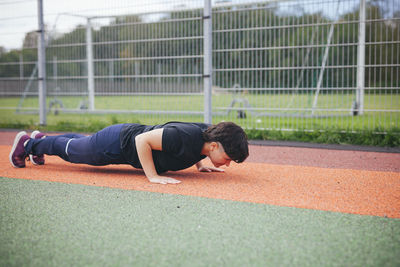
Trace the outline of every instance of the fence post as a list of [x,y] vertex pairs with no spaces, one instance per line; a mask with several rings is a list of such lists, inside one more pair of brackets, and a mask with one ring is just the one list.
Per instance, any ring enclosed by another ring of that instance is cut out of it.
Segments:
[[211,112],[212,106],[212,98],[211,94],[212,86],[212,18],[211,20],[212,15],[211,0],[204,0],[203,25],[204,43],[204,69],[203,73],[204,95],[204,122],[212,124],[212,116]]
[[91,22],[90,18],[87,18],[86,33],[86,42],[87,64],[87,68],[88,90],[89,111],[94,111],[95,107],[94,100],[94,75],[93,56],[92,35],[91,26]]
[[364,96],[365,74],[365,29],[366,7],[366,0],[360,0],[359,24],[358,42],[357,57],[357,78],[356,101],[356,107],[359,115],[362,115],[364,110]]
[[39,33],[38,38],[38,76],[39,110],[39,125],[46,125],[47,121],[46,116],[46,73],[45,42],[44,33],[43,10],[43,0],[38,0],[38,24],[39,28],[38,33]]
[[57,93],[58,87],[58,72],[57,67],[58,69],[57,62],[57,56],[53,56],[53,79],[55,83],[54,85],[55,93]]
[[23,50],[21,50],[21,52],[19,56],[19,66],[20,78],[21,83],[24,77],[23,64]]

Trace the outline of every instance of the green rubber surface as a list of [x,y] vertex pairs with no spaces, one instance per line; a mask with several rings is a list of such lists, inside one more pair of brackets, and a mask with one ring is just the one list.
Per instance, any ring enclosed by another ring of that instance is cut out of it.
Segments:
[[17,179],[0,178],[0,266],[278,266],[400,266],[400,220],[379,217],[355,215],[240,202],[146,192],[141,192],[89,186]]

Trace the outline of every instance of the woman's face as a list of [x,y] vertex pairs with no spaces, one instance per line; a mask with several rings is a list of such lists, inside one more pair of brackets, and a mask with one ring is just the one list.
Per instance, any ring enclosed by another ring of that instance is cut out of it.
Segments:
[[225,165],[228,167],[229,166],[231,161],[232,161],[229,157],[225,152],[221,143],[217,142],[212,142],[211,144],[211,148],[210,152],[209,157],[211,161],[215,167],[219,167]]

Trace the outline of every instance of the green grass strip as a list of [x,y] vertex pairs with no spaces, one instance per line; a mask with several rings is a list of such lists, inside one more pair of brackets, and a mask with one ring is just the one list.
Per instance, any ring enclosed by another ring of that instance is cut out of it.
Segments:
[[246,130],[249,139],[257,140],[294,141],[328,144],[346,144],[372,146],[393,147],[400,147],[400,129],[391,129],[386,132],[379,128],[372,130],[365,130],[356,132],[348,131],[340,131],[339,129],[329,128],[327,129],[309,131],[305,130],[287,131],[267,130],[255,130],[257,129]]

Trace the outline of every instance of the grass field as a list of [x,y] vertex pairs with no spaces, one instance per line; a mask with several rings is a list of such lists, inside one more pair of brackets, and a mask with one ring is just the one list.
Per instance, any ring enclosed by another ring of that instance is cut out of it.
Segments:
[[0,237],[0,266],[89,266],[93,265],[112,266],[398,266],[400,262],[399,253],[400,221],[396,219],[313,210],[185,196],[40,181],[0,178],[0,193],[3,197],[0,206],[0,224],[2,229]]
[[[125,96],[96,96],[95,101],[96,109],[127,110],[164,110],[187,111],[203,111],[203,95],[197,95],[127,95]],[[246,94],[242,95],[221,94],[217,95],[213,95],[213,109],[227,108],[230,104],[233,98],[246,98],[253,108],[262,109],[271,112],[276,109],[282,109],[286,108],[291,109],[311,109],[314,99],[314,95],[300,94],[295,95],[289,94]],[[400,110],[400,94],[366,94],[364,100],[364,108],[368,110],[384,109],[385,110]],[[355,94],[321,94],[318,98],[317,108],[330,109],[350,109],[355,98]],[[85,97],[68,96],[56,97],[63,102],[64,108],[77,108],[82,100],[86,100]],[[0,101],[2,107],[8,107],[15,108],[19,105],[20,98],[12,97],[7,98],[3,97]],[[22,107],[29,108],[38,108],[38,97],[27,97],[23,102]],[[55,98],[49,96],[47,101],[48,103]],[[291,112],[299,112],[295,110]]]
[[[329,109],[332,111],[315,111],[314,117],[310,117],[312,104],[314,99],[311,95],[274,94],[264,95],[247,94],[238,96],[223,94],[213,96],[213,124],[222,121],[234,121],[246,129],[293,130],[325,130],[341,132],[361,132],[365,131],[398,133],[400,126],[400,94],[365,94],[365,114],[356,116],[350,116],[350,108],[355,97],[351,94],[321,94],[318,99],[317,108]],[[204,119],[202,114],[203,108],[203,95],[151,96],[139,95],[141,96],[96,96],[95,101],[95,107],[100,114],[81,113],[79,107],[81,102],[87,100],[83,97],[60,97],[56,98],[62,102],[65,109],[69,109],[69,113],[60,111],[58,115],[53,114],[57,106],[52,107],[47,117],[47,125],[46,130],[66,131],[75,129],[90,132],[97,130],[112,123],[135,122],[146,124],[155,124],[173,120],[202,122]],[[16,113],[16,108],[19,104],[21,98],[11,97],[2,97],[0,101],[0,127],[7,128],[36,128],[39,121],[39,114]],[[35,97],[28,97],[22,102],[21,111],[25,112],[37,110],[39,100]],[[247,110],[243,107],[243,103],[236,103],[231,111],[227,110],[235,96],[247,100],[254,110]],[[247,118],[238,118],[238,109],[244,109]],[[127,111],[148,111],[152,114],[138,113],[123,113]],[[176,111],[180,114],[165,114],[164,111]],[[47,107],[55,98],[47,97]],[[282,111],[277,109],[287,109]]]

